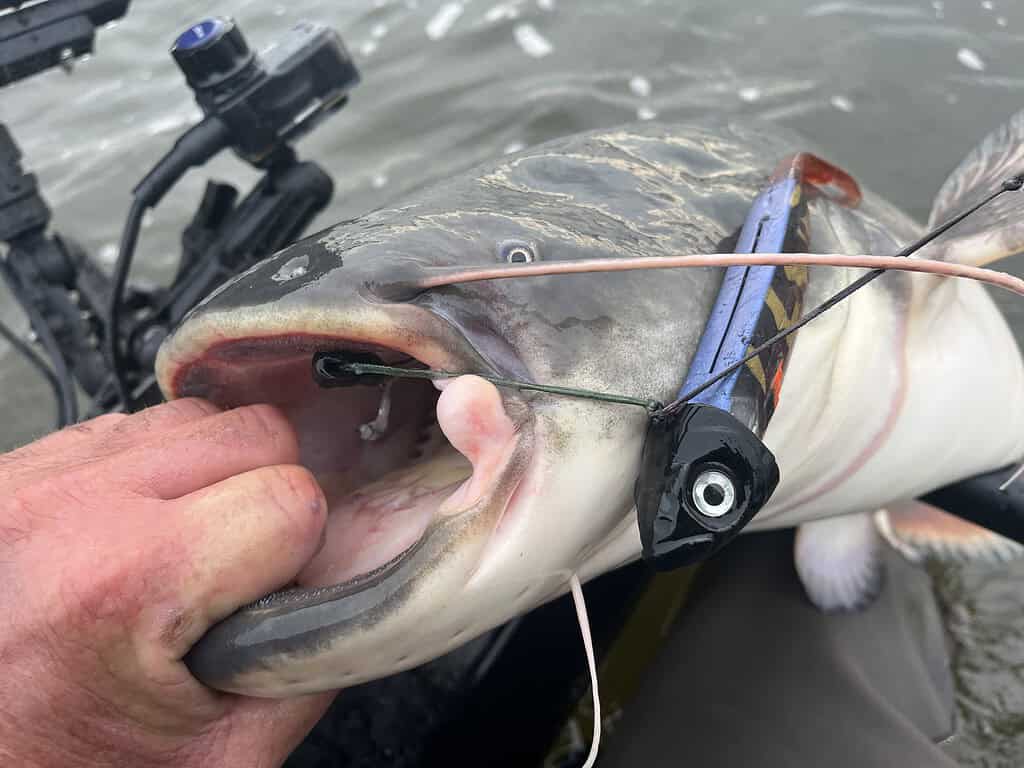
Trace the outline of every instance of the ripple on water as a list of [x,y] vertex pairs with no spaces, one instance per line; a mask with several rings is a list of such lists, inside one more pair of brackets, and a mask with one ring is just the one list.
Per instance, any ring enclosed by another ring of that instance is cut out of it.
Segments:
[[464,11],[464,7],[462,3],[458,2],[450,2],[442,5],[427,23],[425,27],[425,32],[428,38],[435,41],[444,38]]
[[531,24],[520,24],[515,27],[514,32],[515,40],[522,50],[529,56],[536,58],[541,58],[546,56],[553,52],[554,48],[552,44]]

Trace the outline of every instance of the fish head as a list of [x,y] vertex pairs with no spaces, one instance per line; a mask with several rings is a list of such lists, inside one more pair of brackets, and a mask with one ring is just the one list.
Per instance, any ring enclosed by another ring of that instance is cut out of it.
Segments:
[[[711,252],[740,225],[764,171],[749,142],[727,142],[713,129],[681,141],[666,129],[646,125],[641,131],[591,133],[539,146],[427,189],[401,206],[375,211],[299,242],[230,281],[193,310],[162,347],[156,368],[167,397],[204,397],[223,407],[269,402],[284,411],[299,436],[301,462],[315,473],[330,502],[326,545],[296,579],[296,587],[247,607],[213,629],[192,654],[193,670],[214,687],[256,695],[283,695],[348,686],[423,663],[566,591],[573,572],[588,578],[636,558],[641,550],[632,496],[648,417],[641,407],[496,387],[473,375],[450,379],[440,391],[428,381],[395,381],[386,395],[379,380],[324,390],[313,380],[311,360],[317,351],[369,356],[388,364],[496,376],[667,401],[676,394],[700,337],[723,273],[718,268],[554,276],[457,284],[419,292],[406,289],[411,281],[445,268],[527,261]],[[360,429],[374,420],[386,398],[390,410],[386,429],[366,440]]]

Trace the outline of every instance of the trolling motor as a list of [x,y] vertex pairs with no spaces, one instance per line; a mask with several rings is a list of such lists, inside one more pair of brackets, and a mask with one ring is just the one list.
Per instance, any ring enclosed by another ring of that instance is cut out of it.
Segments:
[[[21,153],[9,132],[0,124],[0,240],[10,245],[0,273],[27,314],[35,337],[50,359],[52,368],[4,326],[0,332],[32,362],[54,387],[59,405],[58,427],[79,420],[75,383],[94,403],[89,416],[112,410],[129,410],[161,400],[152,370],[158,347],[169,331],[195,304],[221,283],[298,238],[334,195],[331,177],[315,163],[298,161],[292,144],[344,105],[360,77],[338,34],[322,24],[300,22],[272,47],[261,53],[252,52],[236,23],[227,17],[198,22],[177,37],[171,51],[205,118],[186,132],[136,188],[112,278],[71,241],[48,231],[50,214],[33,175],[22,172]],[[13,9],[0,14],[0,87],[57,65],[69,69],[74,57],[93,51],[94,29],[125,14],[129,0],[49,0],[26,6],[7,0],[0,7]],[[210,181],[197,211],[182,238],[182,257],[171,285],[154,291],[128,289],[127,278],[145,210],[154,206],[186,171],[228,147],[264,175],[243,200],[232,185]]]

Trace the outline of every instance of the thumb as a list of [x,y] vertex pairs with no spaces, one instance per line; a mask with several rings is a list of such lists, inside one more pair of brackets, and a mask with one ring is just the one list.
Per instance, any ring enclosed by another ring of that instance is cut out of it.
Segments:
[[285,700],[253,698],[231,695],[235,703],[225,723],[227,728],[223,756],[217,768],[279,767],[313,727],[330,705],[337,691],[302,696]]

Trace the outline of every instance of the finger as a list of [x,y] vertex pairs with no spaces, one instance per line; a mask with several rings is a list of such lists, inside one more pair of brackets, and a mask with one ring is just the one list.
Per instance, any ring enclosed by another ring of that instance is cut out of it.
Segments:
[[103,436],[105,448],[111,453],[137,445],[161,433],[192,423],[221,412],[219,408],[209,401],[197,398],[182,398],[147,408],[129,415],[118,422]]
[[295,464],[298,460],[298,440],[290,424],[278,409],[264,405],[242,407],[207,417],[155,435],[135,446],[132,451],[109,458],[111,472],[117,471],[116,477],[132,491],[165,499],[178,498],[231,477],[260,467],[278,464]]
[[79,463],[98,447],[103,436],[127,417],[122,414],[105,414],[81,423],[69,426],[16,449],[0,455],[0,477],[10,482],[19,483],[53,471],[57,467],[68,467]]
[[155,406],[131,415],[118,413],[105,414],[75,425],[71,425],[9,453],[0,455],[0,471],[10,480],[17,482],[39,477],[58,469],[69,469],[83,462],[110,455],[152,437],[154,433],[188,423],[218,412],[214,404],[195,398],[187,398]]
[[281,765],[319,720],[337,695],[335,691],[282,700],[260,699],[239,697],[235,706],[228,719],[230,733],[224,753],[223,767],[230,768],[252,765],[252,755],[259,754],[266,765]]
[[191,545],[190,562],[182,571],[178,602],[189,609],[189,621],[174,629],[177,636],[164,638],[166,645],[172,647],[180,659],[209,627],[235,610],[289,583],[322,546],[328,504],[312,473],[300,466],[273,466],[259,469],[239,475],[169,503]]

